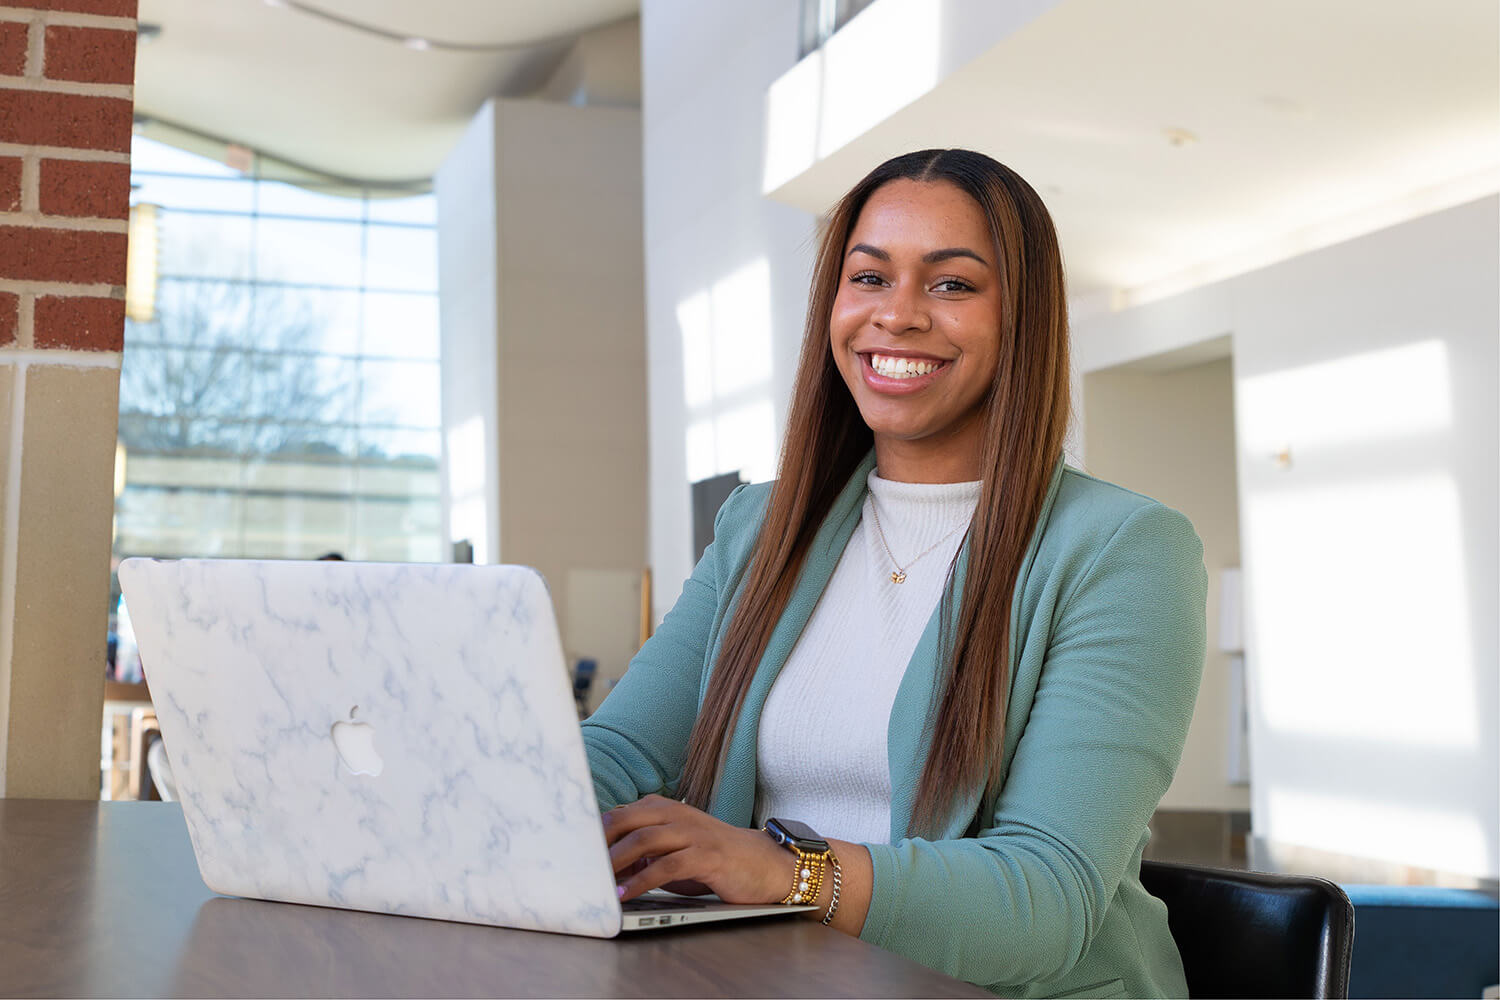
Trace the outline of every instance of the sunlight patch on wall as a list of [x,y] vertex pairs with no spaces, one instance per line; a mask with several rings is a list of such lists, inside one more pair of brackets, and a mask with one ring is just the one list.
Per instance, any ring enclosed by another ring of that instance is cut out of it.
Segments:
[[713,392],[716,400],[726,400],[740,393],[769,387],[772,373],[772,353],[769,263],[762,258],[715,283],[711,290],[713,326]]
[[1387,801],[1373,801],[1336,796],[1329,793],[1273,787],[1268,791],[1265,824],[1257,817],[1257,828],[1274,829],[1277,841],[1314,847],[1354,856],[1388,860],[1450,872],[1485,872],[1492,866],[1484,829],[1477,816],[1445,809],[1429,809]]
[[467,539],[472,543],[475,563],[491,561],[485,489],[488,464],[483,417],[475,416],[455,425],[448,431],[447,438],[449,495],[451,499],[450,518],[450,541]]
[[1255,625],[1248,650],[1254,659],[1275,669],[1256,669],[1260,705],[1267,727],[1335,739],[1379,739],[1423,747],[1473,748],[1479,737],[1459,493],[1451,477],[1441,473],[1302,488],[1294,484],[1249,498],[1246,551],[1256,553],[1251,583]]
[[1453,424],[1447,343],[1435,339],[1242,379],[1235,391],[1242,404],[1239,423],[1242,442],[1250,451],[1270,455],[1290,446],[1294,456],[1303,449],[1386,441],[1444,430]]
[[712,310],[709,293],[705,290],[680,303],[677,309],[677,318],[681,329],[685,404],[691,410],[710,404],[713,398],[713,333]]
[[688,425],[685,433],[687,481],[691,483],[713,477],[719,473],[718,455],[714,421],[711,417],[695,421]]
[[740,268],[679,303],[676,311],[682,339],[684,400],[688,420],[684,440],[687,476],[689,483],[736,470],[753,482],[775,476],[777,442],[774,408],[770,397],[773,371],[769,263],[763,257]]
[[751,482],[765,481],[776,477],[776,446],[774,413],[771,401],[767,399],[728,412],[720,416],[715,423],[716,444],[718,455],[735,457],[725,467],[721,467],[718,472],[740,470],[743,478]]

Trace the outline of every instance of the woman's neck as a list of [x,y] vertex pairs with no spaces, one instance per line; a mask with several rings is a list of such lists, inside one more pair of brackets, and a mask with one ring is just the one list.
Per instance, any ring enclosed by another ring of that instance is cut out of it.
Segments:
[[981,441],[958,439],[938,445],[928,440],[909,441],[876,436],[875,443],[877,474],[883,479],[901,482],[934,483],[950,483],[971,482],[981,480]]

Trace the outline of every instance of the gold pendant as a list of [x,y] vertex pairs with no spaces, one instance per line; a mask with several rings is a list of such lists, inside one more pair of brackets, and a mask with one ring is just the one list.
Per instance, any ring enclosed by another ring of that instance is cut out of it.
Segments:
[[902,571],[898,570],[891,573],[891,581],[896,584],[904,583],[906,579],[906,573]]

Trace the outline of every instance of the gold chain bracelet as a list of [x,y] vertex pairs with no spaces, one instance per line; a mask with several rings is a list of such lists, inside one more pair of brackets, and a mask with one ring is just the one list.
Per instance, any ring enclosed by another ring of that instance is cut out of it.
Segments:
[[828,909],[821,922],[825,926],[829,925],[833,919],[839,904],[841,885],[841,865],[831,850],[826,856],[832,868],[832,886],[830,903]]

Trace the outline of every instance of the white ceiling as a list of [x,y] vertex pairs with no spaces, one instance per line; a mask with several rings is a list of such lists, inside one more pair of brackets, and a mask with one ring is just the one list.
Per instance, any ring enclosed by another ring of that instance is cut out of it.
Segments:
[[[986,151],[1014,168],[1036,186],[1056,218],[1075,299],[1092,295],[1139,300],[1331,242],[1500,188],[1500,8],[1493,0],[1064,0],[874,127],[779,187],[773,197],[821,213],[875,163],[898,152],[935,146],[969,146]],[[1186,128],[1198,141],[1174,147],[1164,133]]]
[[264,0],[140,0],[140,21],[162,26],[161,35],[139,47],[135,98],[138,113],[255,148],[283,159],[341,177],[379,182],[430,178],[480,104],[490,95],[526,93],[541,83],[567,49],[568,35],[636,14],[639,0],[306,0],[310,6],[395,33],[454,43],[520,45],[513,50],[483,52],[421,51]]
[[[1491,0],[1063,0],[920,97],[779,187],[772,197],[820,213],[873,164],[893,153],[929,146],[969,146],[990,152],[1034,182],[1057,219],[1075,303],[1140,301],[1500,189],[1500,5]],[[453,42],[522,44],[506,52],[419,51],[262,0],[140,0],[140,18],[164,29],[138,52],[137,110],[336,175],[375,182],[429,178],[487,95],[527,93],[540,84],[565,52],[567,35],[638,13],[637,0],[297,0],[392,31]],[[893,39],[888,66],[898,68],[909,39]],[[1173,147],[1167,129],[1187,129],[1198,141]]]

